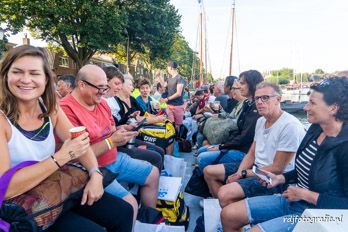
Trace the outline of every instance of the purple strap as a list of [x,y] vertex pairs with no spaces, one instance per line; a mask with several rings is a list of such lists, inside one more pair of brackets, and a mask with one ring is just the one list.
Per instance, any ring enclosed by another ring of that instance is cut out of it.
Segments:
[[[4,198],[9,184],[12,177],[15,173],[16,171],[20,169],[37,163],[39,161],[25,161],[21,163],[20,163],[15,166],[11,168],[2,175],[0,179],[0,208],[1,206]],[[8,232],[10,228],[10,224],[6,222],[0,218],[0,229],[6,232]]]

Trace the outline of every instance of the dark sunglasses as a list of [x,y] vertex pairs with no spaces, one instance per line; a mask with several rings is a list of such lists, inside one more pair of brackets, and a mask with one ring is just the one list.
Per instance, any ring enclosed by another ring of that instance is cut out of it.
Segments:
[[109,86],[105,87],[99,87],[85,80],[80,80],[82,81],[88,85],[96,89],[97,89],[99,94],[103,94],[107,92],[110,88]]
[[269,95],[255,96],[254,100],[255,100],[256,103],[260,98],[262,102],[266,102],[269,101],[270,98],[273,97],[279,96],[279,94],[272,94],[274,95]]

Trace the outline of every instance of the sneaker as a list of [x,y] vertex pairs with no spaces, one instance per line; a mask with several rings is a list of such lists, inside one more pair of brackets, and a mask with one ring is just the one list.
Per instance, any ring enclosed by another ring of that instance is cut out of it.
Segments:
[[195,144],[192,148],[193,150],[197,150],[198,148],[197,144],[196,146]]

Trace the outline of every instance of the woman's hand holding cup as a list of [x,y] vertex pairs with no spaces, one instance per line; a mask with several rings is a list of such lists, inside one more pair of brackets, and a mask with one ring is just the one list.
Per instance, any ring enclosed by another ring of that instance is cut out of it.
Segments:
[[71,139],[68,139],[64,141],[63,145],[59,151],[62,155],[58,157],[55,157],[59,159],[59,157],[67,161],[73,160],[78,158],[83,155],[87,152],[90,146],[89,141],[90,143],[89,135],[86,131],[86,127],[74,127],[69,130],[69,131],[71,135]]

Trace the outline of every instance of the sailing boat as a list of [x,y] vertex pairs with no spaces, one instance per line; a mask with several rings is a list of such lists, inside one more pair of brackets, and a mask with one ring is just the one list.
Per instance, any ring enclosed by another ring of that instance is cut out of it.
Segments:
[[[300,86],[299,86],[296,88],[290,90],[286,90],[285,93],[285,95],[289,95],[298,96],[298,100],[296,101],[288,100],[281,102],[281,108],[285,111],[289,113],[297,113],[303,111],[304,107],[308,102],[309,101],[301,101],[301,95],[307,95],[308,91],[309,93],[309,88],[304,88],[303,85],[303,75],[301,72],[301,77]],[[295,71],[294,73],[294,81],[295,79]]]

